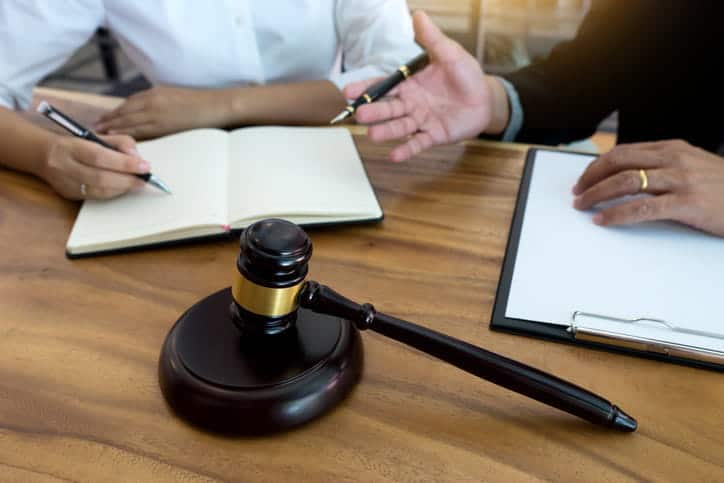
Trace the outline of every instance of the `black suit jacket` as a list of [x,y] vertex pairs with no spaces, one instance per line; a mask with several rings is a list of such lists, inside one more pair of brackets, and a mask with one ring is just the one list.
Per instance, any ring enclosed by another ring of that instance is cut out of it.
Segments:
[[724,140],[724,84],[718,71],[724,67],[724,0],[607,0],[594,2],[575,39],[558,45],[546,59],[506,76],[518,90],[524,112],[524,124],[517,141],[545,144],[565,143],[590,136],[602,120],[614,111],[619,110],[618,142],[622,143],[679,138],[713,152]]

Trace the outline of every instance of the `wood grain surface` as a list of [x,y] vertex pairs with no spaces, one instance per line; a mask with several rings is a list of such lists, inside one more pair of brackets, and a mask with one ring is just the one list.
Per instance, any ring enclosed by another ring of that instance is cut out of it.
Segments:
[[385,161],[387,149],[355,136],[387,218],[381,224],[313,230],[312,277],[357,300],[371,302],[387,313],[423,324],[566,378],[605,396],[639,419],[640,429],[630,436],[611,432],[471,376],[374,333],[363,333],[367,363],[361,384],[343,404],[327,416],[290,433],[268,438],[224,438],[198,431],[171,415],[156,384],[157,357],[166,333],[182,312],[202,297],[229,284],[238,248],[235,242],[217,242],[71,261],[64,257],[64,246],[79,205],[59,199],[46,185],[30,177],[0,169],[0,481],[359,481],[612,481],[627,480],[724,481],[724,378],[723,374],[492,332],[488,327],[524,156],[521,148],[487,142],[435,149],[404,165]]

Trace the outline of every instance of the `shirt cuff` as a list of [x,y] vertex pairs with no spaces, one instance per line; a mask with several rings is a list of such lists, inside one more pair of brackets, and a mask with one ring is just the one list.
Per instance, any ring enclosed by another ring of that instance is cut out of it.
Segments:
[[14,100],[12,96],[6,91],[0,87],[0,106],[14,111]]
[[16,95],[9,89],[1,85],[0,86],[0,107],[4,107],[11,110],[23,110],[28,109],[31,103],[31,99],[27,98],[21,98],[20,96]]
[[524,113],[518,92],[513,84],[501,77],[500,80],[506,92],[509,104],[510,116],[508,124],[504,132],[501,140],[505,142],[513,142],[521,131],[524,120]]

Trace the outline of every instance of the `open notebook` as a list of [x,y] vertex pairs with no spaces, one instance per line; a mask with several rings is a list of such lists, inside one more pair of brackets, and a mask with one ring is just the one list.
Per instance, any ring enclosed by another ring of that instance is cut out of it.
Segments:
[[526,334],[635,352],[642,355],[711,367],[724,365],[724,302],[721,295],[724,284],[724,240],[674,223],[659,222],[619,227],[600,227],[592,223],[593,213],[572,209],[571,188],[593,157],[586,155],[546,150],[530,150],[519,195],[491,327]]
[[216,235],[242,228],[260,219],[276,217],[307,225],[381,220],[383,214],[367,176],[349,131],[343,128],[252,127],[230,132],[212,129],[194,130],[138,144],[139,153],[151,163],[153,172],[171,188],[173,195],[167,195],[148,185],[111,201],[84,201],[65,248],[69,257]]

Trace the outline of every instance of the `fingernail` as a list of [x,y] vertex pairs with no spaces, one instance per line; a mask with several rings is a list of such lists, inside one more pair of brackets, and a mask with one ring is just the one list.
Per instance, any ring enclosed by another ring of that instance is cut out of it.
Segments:
[[599,213],[593,216],[593,222],[598,225],[603,225],[604,221],[604,217],[603,214]]
[[132,147],[128,149],[130,155],[141,158],[140,157],[140,154],[138,150],[134,147]]
[[582,197],[578,196],[574,198],[573,203],[573,207],[577,209],[580,207],[581,199],[581,198]]
[[150,164],[147,162],[142,160],[137,164],[137,168],[140,172],[145,173],[150,172]]
[[579,194],[578,192],[579,188],[579,184],[580,183],[576,182],[572,189],[572,193],[575,195]]

